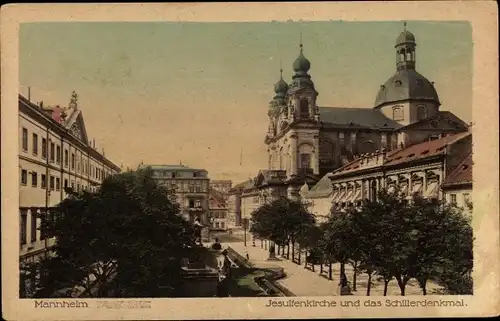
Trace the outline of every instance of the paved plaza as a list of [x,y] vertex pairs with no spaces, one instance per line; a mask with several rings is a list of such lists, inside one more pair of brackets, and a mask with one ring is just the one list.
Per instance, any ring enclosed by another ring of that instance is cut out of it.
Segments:
[[[332,265],[332,281],[320,275],[320,266],[315,266],[315,272],[308,269],[304,268],[304,261],[305,255],[302,253],[301,262],[301,266],[280,256],[280,261],[268,261],[268,250],[261,248],[261,244],[258,240],[254,248],[250,240],[245,247],[243,242],[231,242],[223,243],[223,248],[230,247],[244,257],[248,254],[250,262],[256,267],[262,268],[277,267],[283,268],[287,276],[277,282],[292,292],[297,296],[326,296],[339,295],[339,291],[338,282],[339,278],[340,264],[336,264]],[[358,274],[357,279],[357,291],[352,293],[355,295],[365,296],[368,280],[368,274]],[[376,275],[372,280],[371,296],[382,296],[384,286],[383,281],[377,281]],[[416,295],[421,296],[422,292],[416,281],[411,280],[406,288],[406,296]],[[389,283],[388,290],[388,295],[400,296],[400,291],[397,283],[394,279]],[[428,295],[439,294],[440,287],[433,283],[428,283],[427,288]],[[346,265],[346,271],[349,281],[352,282],[353,270],[350,265]]]

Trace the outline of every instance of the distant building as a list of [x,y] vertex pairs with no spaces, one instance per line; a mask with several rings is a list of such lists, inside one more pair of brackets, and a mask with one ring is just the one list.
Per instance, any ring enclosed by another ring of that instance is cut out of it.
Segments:
[[227,217],[228,219],[228,210],[227,206],[225,202],[225,198],[224,194],[216,190],[211,188],[209,198],[209,214],[210,228],[213,230],[227,230],[228,228]]
[[241,197],[244,187],[249,183],[248,181],[236,185],[229,190],[227,200],[228,214],[228,218],[227,220],[229,228],[239,227],[242,225],[241,218]]
[[232,187],[232,181],[230,180],[211,180],[210,183],[210,187],[216,190],[225,194],[227,194]]
[[[94,148],[95,144],[88,139],[82,111],[78,106],[76,93],[73,93],[69,106],[63,107],[59,106],[53,107],[43,106],[42,102],[38,104],[33,103],[19,94],[18,100],[19,116],[19,173],[20,193],[19,197],[20,233],[20,262],[33,262],[48,253],[47,249],[54,244],[54,239],[48,239],[40,229],[41,219],[36,215],[41,214],[50,215],[50,210],[68,196],[64,188],[72,188],[76,191],[96,192],[106,177],[120,172],[120,168],[104,156],[104,150],[101,154]],[[30,288],[34,281],[29,278],[21,281],[23,295],[29,296]]]
[[203,169],[196,169],[181,165],[145,165],[153,170],[153,177],[161,184],[171,191],[173,200],[179,203],[181,214],[188,221],[193,222],[196,217],[200,218],[201,222],[205,225],[209,224],[208,218],[209,198],[209,183],[208,172]]

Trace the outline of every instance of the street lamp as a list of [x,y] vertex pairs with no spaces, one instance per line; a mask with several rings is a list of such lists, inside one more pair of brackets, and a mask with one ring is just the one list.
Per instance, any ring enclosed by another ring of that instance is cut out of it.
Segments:
[[247,245],[246,241],[247,243],[246,233],[248,226],[249,222],[248,218],[243,218],[243,222],[244,236],[244,244],[245,248]]

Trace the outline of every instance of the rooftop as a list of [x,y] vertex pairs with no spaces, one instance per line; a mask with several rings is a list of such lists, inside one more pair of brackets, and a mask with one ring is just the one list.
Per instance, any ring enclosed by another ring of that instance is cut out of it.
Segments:
[[320,117],[321,121],[327,125],[334,126],[347,126],[345,125],[368,128],[378,128],[397,129],[402,127],[399,123],[385,116],[380,112],[371,108],[359,108],[337,107],[319,107]]
[[400,164],[444,154],[447,146],[471,134],[470,132],[458,133],[460,134],[451,135],[435,140],[413,145],[403,149],[399,149],[386,153],[382,152],[365,155],[353,161],[332,172],[333,176],[345,174],[351,172],[355,172],[369,167],[390,166]]
[[451,172],[445,180],[443,184],[445,186],[464,184],[472,184],[472,166],[473,168],[472,152],[458,165],[456,169]]
[[191,168],[181,164],[177,165],[143,165],[149,167],[154,170],[173,171],[202,171],[206,172],[206,170],[204,169],[197,169]]

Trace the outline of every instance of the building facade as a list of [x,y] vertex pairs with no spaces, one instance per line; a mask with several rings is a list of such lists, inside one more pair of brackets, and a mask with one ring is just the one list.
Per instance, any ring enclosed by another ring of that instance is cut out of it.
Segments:
[[258,196],[264,194],[267,201],[283,194],[292,199],[299,199],[304,184],[310,189],[325,175],[355,160],[361,156],[383,150],[389,152],[400,150],[413,145],[468,131],[468,126],[451,112],[439,110],[441,103],[434,83],[416,71],[416,40],[414,35],[406,29],[406,25],[395,41],[395,73],[386,81],[380,87],[373,106],[365,108],[341,107],[323,107],[318,105],[317,99],[319,94],[310,73],[311,63],[305,56],[303,47],[301,43],[299,55],[293,64],[293,75],[290,84],[285,81],[281,69],[281,77],[274,87],[275,95],[269,104],[268,113],[269,124],[265,142],[268,152],[268,169],[259,171],[253,182],[245,187],[241,196],[242,217],[247,215],[259,203]]
[[209,205],[209,214],[210,228],[213,230],[226,231],[228,228],[228,210],[227,206],[225,202],[225,195],[217,190],[210,188]]
[[241,203],[242,197],[241,197],[244,187],[250,182],[245,182],[238,184],[231,188],[228,192],[227,200],[228,214],[228,224],[229,228],[241,227],[242,222],[241,219]]
[[209,225],[208,217],[209,207],[209,181],[208,172],[203,169],[196,169],[181,165],[148,165],[147,167],[151,168],[153,172],[153,176],[160,184],[164,186],[170,191],[174,201],[178,203],[180,207],[181,215],[190,222],[194,222],[195,218],[199,218],[202,224]]
[[95,149],[95,144],[88,139],[82,112],[79,108],[76,93],[73,93],[69,106],[44,107],[42,103],[35,104],[19,94],[18,100],[19,116],[19,172],[20,192],[19,196],[20,234],[20,262],[33,262],[46,255],[48,250],[54,243],[54,239],[48,239],[40,228],[42,214],[50,215],[50,209],[54,207],[67,197],[66,188],[71,188],[76,191],[84,191],[95,192],[106,177],[120,172],[120,168]]
[[449,203],[457,206],[463,208],[466,213],[470,215],[472,214],[472,209],[473,205],[472,200],[472,186],[473,188],[472,171],[473,163],[472,154],[470,154],[457,166],[455,170],[451,172],[445,180],[441,188],[443,192],[445,200]]
[[[417,194],[427,198],[447,199],[445,188],[447,180],[451,184],[459,174],[455,174],[458,170],[466,168],[464,174],[460,174],[466,180],[467,161],[471,159],[472,147],[472,133],[462,133],[444,137],[439,139],[414,145],[407,148],[390,152],[383,151],[378,153],[364,155],[327,175],[315,186],[309,191],[304,187],[301,193],[307,204],[311,205],[315,214],[327,219],[331,209],[342,211],[351,206],[359,206],[363,200],[374,199],[379,191],[383,189],[390,192],[397,189],[409,199]],[[457,193],[457,189],[448,193]],[[329,188],[326,180],[330,181]],[[470,193],[469,189],[463,193]],[[463,189],[463,185],[457,186]]]

